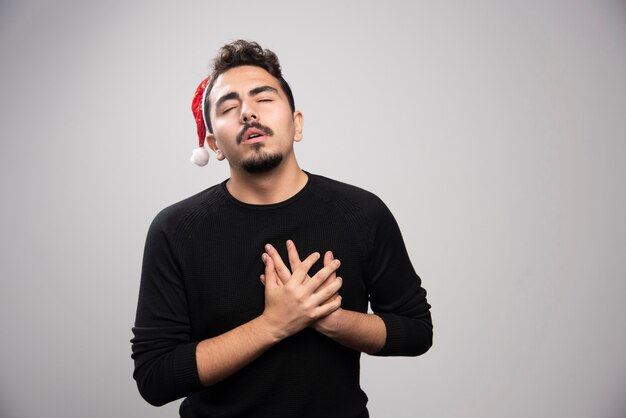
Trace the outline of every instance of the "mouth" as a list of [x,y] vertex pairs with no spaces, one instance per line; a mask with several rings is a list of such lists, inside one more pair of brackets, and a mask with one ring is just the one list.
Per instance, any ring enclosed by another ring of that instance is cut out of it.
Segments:
[[273,131],[268,127],[262,125],[257,122],[253,122],[252,124],[246,126],[243,131],[241,131],[237,138],[237,143],[242,144],[252,144],[264,141],[266,139],[272,135]]
[[244,135],[243,135],[241,143],[244,144],[251,144],[260,142],[266,139],[266,133],[261,130],[257,128],[250,128],[245,131]]

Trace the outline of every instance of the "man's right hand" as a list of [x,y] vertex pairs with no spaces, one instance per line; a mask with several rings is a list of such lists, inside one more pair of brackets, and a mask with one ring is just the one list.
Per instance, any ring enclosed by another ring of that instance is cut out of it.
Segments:
[[316,261],[320,258],[320,254],[316,252],[310,255],[297,266],[292,272],[282,270],[280,279],[277,274],[276,269],[286,267],[276,265],[271,255],[277,251],[268,244],[262,258],[265,265],[264,281],[265,285],[265,308],[262,316],[278,338],[282,339],[294,334],[305,328],[318,319],[329,315],[341,306],[341,298],[337,293],[341,285],[341,280],[333,280],[326,284],[326,280],[341,266],[339,260],[334,260],[326,265],[314,275],[309,277],[308,272]]

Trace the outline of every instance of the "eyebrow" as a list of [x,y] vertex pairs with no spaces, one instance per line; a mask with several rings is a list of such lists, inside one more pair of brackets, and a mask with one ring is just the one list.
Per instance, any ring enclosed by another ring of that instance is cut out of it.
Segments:
[[218,109],[222,103],[228,100],[235,99],[239,99],[239,97],[238,93],[234,92],[231,92],[219,98],[216,102],[215,108]]
[[[254,88],[249,91],[249,96],[254,96],[264,92],[270,92],[278,94],[278,90],[275,88],[268,85],[265,85]],[[240,98],[239,94],[235,92],[230,93],[226,94],[218,99],[215,106],[217,110],[223,102],[233,99],[239,100]]]
[[258,87],[257,87],[249,91],[249,95],[253,96],[257,95],[263,92],[268,92],[266,91],[272,92],[276,94],[278,94],[278,90],[276,88],[266,85]]

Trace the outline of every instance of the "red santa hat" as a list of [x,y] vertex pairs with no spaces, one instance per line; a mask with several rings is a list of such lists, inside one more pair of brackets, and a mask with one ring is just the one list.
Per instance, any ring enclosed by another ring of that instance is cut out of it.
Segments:
[[207,87],[210,81],[210,76],[201,81],[194,94],[191,107],[196,123],[197,127],[198,141],[199,147],[194,149],[190,161],[195,164],[201,167],[206,165],[209,160],[209,154],[204,145],[208,127],[204,117],[204,104],[207,91]]

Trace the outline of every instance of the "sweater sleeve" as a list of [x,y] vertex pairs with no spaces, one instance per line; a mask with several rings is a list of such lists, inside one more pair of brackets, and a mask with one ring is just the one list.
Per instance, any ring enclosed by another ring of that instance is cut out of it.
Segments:
[[132,355],[135,366],[133,376],[137,383],[139,391],[144,399],[155,406],[159,406],[202,389],[198,376],[195,353],[197,343],[190,340],[190,323],[183,279],[179,260],[174,253],[172,237],[176,227],[166,215],[166,211],[162,211],[154,220],[149,229],[145,245],[138,302],[135,324],[133,328]]
[[385,323],[387,335],[385,344],[381,350],[373,354],[379,356],[416,356],[424,353],[432,346],[432,323],[429,304],[426,298],[426,292],[410,261],[399,227],[394,217],[382,201],[378,200],[370,226],[370,238],[368,268],[368,280],[371,308]]

